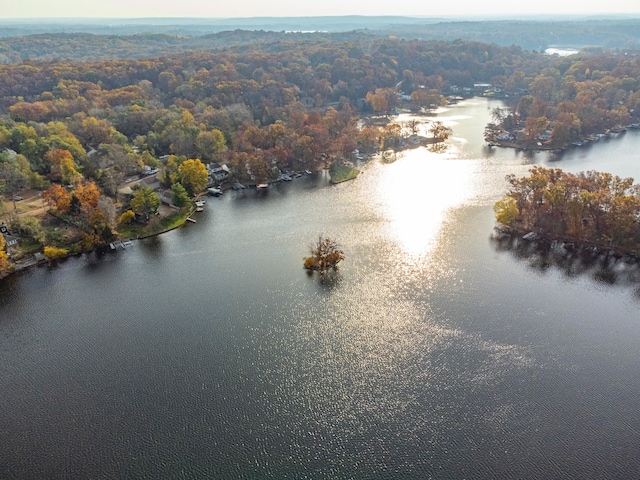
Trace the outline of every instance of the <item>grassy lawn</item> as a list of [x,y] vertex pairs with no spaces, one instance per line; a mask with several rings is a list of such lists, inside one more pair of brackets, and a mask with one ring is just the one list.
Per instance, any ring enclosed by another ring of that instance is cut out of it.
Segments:
[[341,166],[331,170],[330,172],[331,178],[331,182],[335,184],[351,180],[357,177],[360,172],[358,169],[352,168],[348,166]]
[[148,224],[144,225],[136,223],[135,222],[127,225],[119,224],[117,229],[121,240],[140,238],[156,235],[178,227],[184,223],[186,219],[192,212],[188,211],[183,213],[176,213],[165,217],[157,216],[151,220]]

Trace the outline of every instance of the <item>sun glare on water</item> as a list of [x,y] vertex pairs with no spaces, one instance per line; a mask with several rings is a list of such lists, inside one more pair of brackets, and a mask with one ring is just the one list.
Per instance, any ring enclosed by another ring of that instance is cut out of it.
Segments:
[[470,186],[474,166],[472,161],[455,159],[452,153],[434,153],[422,148],[404,152],[399,160],[387,166],[383,179],[378,185],[378,194],[390,226],[390,234],[406,254],[415,259],[428,254],[435,246],[444,226],[448,220],[447,214],[455,207],[460,205],[471,195]]

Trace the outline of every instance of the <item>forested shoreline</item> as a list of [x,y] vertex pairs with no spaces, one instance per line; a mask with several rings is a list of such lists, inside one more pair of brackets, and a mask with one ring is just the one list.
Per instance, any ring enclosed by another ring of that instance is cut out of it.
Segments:
[[574,242],[580,245],[602,248],[625,254],[639,255],[640,247],[640,185],[634,184],[632,178],[623,178],[604,172],[591,171],[573,174],[557,169],[533,167],[529,176],[518,178],[513,174],[507,177],[510,188],[505,196],[494,207],[497,221],[508,228],[525,234],[525,238],[532,240],[539,238]]
[[[283,172],[326,169],[333,161],[347,161],[357,152],[370,153],[399,144],[405,128],[392,122],[385,126],[357,122],[371,115],[386,116],[402,107],[418,113],[445,104],[454,91],[478,92],[475,85],[485,83],[511,106],[499,122],[522,123],[532,136],[544,126],[554,142],[565,132],[598,130],[610,124],[638,120],[640,62],[636,52],[585,52],[565,59],[486,43],[458,41],[452,43],[394,39],[332,42],[325,39],[238,46],[212,52],[194,51],[174,56],[89,62],[32,60],[0,66],[0,174],[2,193],[10,203],[25,187],[41,191],[46,216],[14,215],[10,207],[3,213],[12,230],[20,235],[29,252],[40,251],[46,246],[73,252],[91,250],[109,243],[128,222],[151,222],[160,202],[157,190],[151,193],[144,187],[128,194],[121,193],[126,179],[156,171],[158,184],[180,209],[204,188],[211,170],[224,164],[229,182],[260,183],[277,179]],[[66,236],[59,233],[55,221],[72,228]]]

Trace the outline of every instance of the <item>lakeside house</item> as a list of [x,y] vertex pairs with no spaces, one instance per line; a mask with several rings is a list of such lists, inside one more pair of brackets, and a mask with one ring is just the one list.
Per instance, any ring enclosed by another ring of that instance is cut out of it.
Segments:
[[19,249],[19,237],[11,235],[4,235],[5,240],[6,244],[5,247],[5,251],[9,254],[16,253]]
[[217,163],[207,163],[206,168],[208,173],[209,179],[212,183],[214,181],[219,183],[225,180],[229,177],[230,170],[226,164],[221,165]]
[[0,233],[4,237],[5,241],[5,249],[6,253],[10,254],[15,253],[19,250],[19,237],[10,234],[6,225],[0,225]]
[[153,174],[142,179],[139,183],[140,186],[146,186],[150,188],[155,191],[159,190],[161,185],[160,186],[160,182],[157,177],[157,174]]
[[159,192],[158,192],[161,202],[167,204],[165,205],[173,206],[173,193],[171,189],[166,189]]
[[12,159],[16,157],[17,156],[17,152],[15,150],[8,148],[2,148],[0,151],[0,153],[7,153],[9,157],[10,158]]

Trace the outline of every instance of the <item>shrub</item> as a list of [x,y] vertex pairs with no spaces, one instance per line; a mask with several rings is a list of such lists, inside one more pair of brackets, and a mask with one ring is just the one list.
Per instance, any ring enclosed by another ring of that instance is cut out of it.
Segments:
[[121,214],[118,220],[118,223],[123,224],[130,224],[133,220],[135,217],[135,213],[131,210],[127,210]]
[[64,257],[68,255],[68,250],[66,249],[55,247],[49,246],[45,246],[44,249],[44,255],[50,259],[54,259]]

